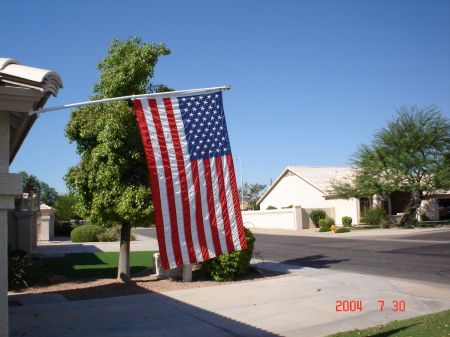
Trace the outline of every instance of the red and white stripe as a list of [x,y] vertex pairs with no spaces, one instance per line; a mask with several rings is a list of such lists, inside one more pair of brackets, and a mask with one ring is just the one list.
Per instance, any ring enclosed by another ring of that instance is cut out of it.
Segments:
[[163,269],[169,269],[206,260],[222,254],[240,250],[247,247],[239,202],[238,191],[235,176],[233,159],[231,155],[227,155],[190,161],[189,151],[177,97],[169,97],[165,98],[134,100],[134,105],[148,163],[153,199],[157,234]]

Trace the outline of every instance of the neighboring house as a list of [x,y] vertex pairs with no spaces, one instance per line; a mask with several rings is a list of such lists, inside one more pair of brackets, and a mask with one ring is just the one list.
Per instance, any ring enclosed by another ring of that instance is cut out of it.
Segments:
[[273,206],[280,210],[291,205],[300,206],[305,209],[334,209],[326,216],[333,217],[338,225],[342,223],[342,216],[351,216],[354,224],[358,222],[360,209],[360,203],[358,199],[337,199],[328,195],[327,191],[332,180],[344,177],[351,173],[352,168],[348,167],[316,167],[288,166],[258,201],[261,210],[266,210],[268,206]]
[[[352,174],[353,169],[350,167],[317,167],[289,166],[283,172],[258,201],[261,211],[266,210],[268,206],[273,206],[279,209],[285,208],[291,205],[296,206],[300,206],[304,209],[328,209],[327,216],[334,218],[337,225],[342,225],[342,217],[349,216],[353,218],[353,224],[360,223],[360,215],[366,208],[376,206],[382,207],[391,215],[396,215],[403,212],[406,205],[406,201],[410,198],[408,194],[404,192],[396,192],[392,194],[392,198],[383,199],[376,196],[372,198],[362,198],[340,199],[329,194],[330,186],[332,181],[337,181],[345,178]],[[439,214],[438,205],[450,207],[450,193],[441,191],[432,194],[422,201],[422,205],[418,211],[418,215],[424,214],[431,220],[439,220]],[[307,228],[304,224],[302,228]]]
[[21,65],[15,59],[0,58],[0,336],[8,336],[8,279],[7,270],[8,258],[7,254],[8,238],[8,211],[15,209],[15,199],[22,194],[22,175],[9,173],[9,167],[31,128],[37,119],[36,115],[28,116],[29,112],[43,107],[51,95],[56,96],[59,89],[63,87],[60,76],[55,72]]

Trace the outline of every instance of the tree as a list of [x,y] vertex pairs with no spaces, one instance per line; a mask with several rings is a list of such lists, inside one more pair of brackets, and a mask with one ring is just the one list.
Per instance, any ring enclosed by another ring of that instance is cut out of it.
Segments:
[[378,195],[384,197],[390,197],[394,191],[407,192],[409,196],[405,213],[400,222],[401,226],[405,224],[409,217],[419,208],[422,201],[431,193],[442,189],[447,191],[450,187],[450,121],[442,115],[436,106],[431,106],[420,109],[415,106],[408,108],[404,106],[397,110],[397,116],[383,128],[376,132],[371,143],[361,145],[353,155],[350,162],[355,166],[355,174],[350,180],[333,183],[332,192],[338,197],[346,198]]
[[76,209],[77,201],[75,196],[71,194],[64,194],[59,196],[57,201],[53,207],[58,210],[54,215],[60,220],[69,221],[74,219],[77,224],[82,218],[78,214]]
[[[257,203],[263,192],[266,187],[266,185],[258,184],[259,183],[252,184],[248,184],[246,181],[244,184],[244,209],[247,210],[259,210],[259,206]],[[239,188],[239,197],[242,203],[242,190],[243,189]]]
[[[69,189],[76,197],[80,216],[91,222],[104,225],[121,224],[120,252],[118,274],[118,281],[130,282],[130,238],[132,225],[148,224],[153,222],[153,206],[148,171],[141,138],[131,102],[118,101],[81,107],[71,112],[71,118],[66,128],[66,135],[70,141],[76,143],[77,153],[81,155],[80,163],[69,169],[65,179]],[[101,73],[99,82],[93,85],[94,94],[91,99],[100,99],[159,91],[171,91],[164,85],[155,85],[150,82],[159,56],[171,54],[164,44],[142,43],[140,38],[132,37],[122,42],[115,38],[108,50],[108,54],[97,66]]]
[[50,187],[47,183],[39,180],[36,176],[32,175],[28,175],[28,173],[24,171],[20,171],[19,173],[22,174],[23,180],[23,192],[25,193],[29,192],[30,188],[32,188],[34,192],[40,192],[40,201],[45,204],[49,206],[54,206],[54,205],[58,199],[58,193],[55,188]]

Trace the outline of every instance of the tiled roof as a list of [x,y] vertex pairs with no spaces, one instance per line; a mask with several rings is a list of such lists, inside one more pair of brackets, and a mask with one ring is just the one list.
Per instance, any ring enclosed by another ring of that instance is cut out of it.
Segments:
[[26,66],[20,64],[17,60],[5,58],[0,58],[0,81],[7,85],[31,88],[45,92],[50,92],[53,96],[57,96],[58,90],[63,87],[63,83],[60,77],[56,72],[48,70]]
[[326,194],[333,180],[340,180],[351,175],[354,169],[350,167],[321,167],[299,166],[288,166],[287,170],[289,170],[322,192]]
[[57,96],[58,90],[64,86],[60,76],[55,72],[43,69],[35,68],[21,65],[17,60],[9,58],[0,58],[0,111],[10,114],[10,144],[9,159],[11,163],[35,121],[37,117],[27,115],[32,110],[36,110],[44,107],[50,95]]
[[282,173],[261,197],[258,201],[260,204],[265,198],[272,190],[284,176],[290,172],[296,175],[301,179],[308,183],[315,188],[321,192],[325,195],[328,195],[328,190],[330,186],[332,181],[337,181],[349,177],[353,173],[354,168],[350,167],[324,167],[302,166],[288,166]]

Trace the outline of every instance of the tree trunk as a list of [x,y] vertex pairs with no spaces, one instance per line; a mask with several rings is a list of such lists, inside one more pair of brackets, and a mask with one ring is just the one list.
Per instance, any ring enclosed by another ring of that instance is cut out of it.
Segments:
[[123,222],[121,229],[120,250],[119,260],[117,280],[121,282],[127,283],[131,281],[130,272],[130,247],[131,227],[131,223],[127,222]]
[[406,222],[412,214],[414,214],[416,211],[420,206],[423,199],[423,197],[422,196],[417,199],[418,200],[412,199],[408,205],[408,210],[402,217],[400,221],[399,226],[402,227],[406,224]]

